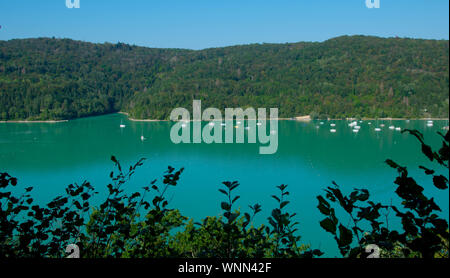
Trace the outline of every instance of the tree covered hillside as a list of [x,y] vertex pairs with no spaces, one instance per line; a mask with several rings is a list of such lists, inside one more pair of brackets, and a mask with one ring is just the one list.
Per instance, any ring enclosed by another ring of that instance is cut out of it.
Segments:
[[6,120],[23,119],[66,119],[107,113],[122,110],[130,113],[133,118],[167,119],[172,109],[181,106],[188,108],[192,107],[192,99],[201,99],[203,107],[279,107],[280,117],[289,117],[308,114],[317,117],[448,117],[449,101],[449,41],[367,37],[363,36],[343,36],[320,43],[260,44],[208,49],[198,51],[174,49],[153,49],[121,44],[95,44],[62,39],[36,39],[0,41],[0,119]]
[[64,39],[27,39],[0,42],[0,118],[9,120],[16,119],[67,119],[113,112],[120,110],[137,91],[143,91],[152,86],[157,72],[164,71],[167,60],[176,55],[179,50],[150,49],[122,44],[94,44]]

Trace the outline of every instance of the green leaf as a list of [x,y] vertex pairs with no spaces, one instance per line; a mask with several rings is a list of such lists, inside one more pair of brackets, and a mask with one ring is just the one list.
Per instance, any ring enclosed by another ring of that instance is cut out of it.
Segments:
[[422,150],[423,154],[424,154],[431,160],[429,161],[433,161],[434,157],[433,151],[432,151],[431,147],[425,144],[422,144]]
[[272,195],[272,199],[273,198],[279,202],[281,202],[279,198],[280,197],[278,197],[274,195]]
[[117,163],[117,160],[115,156],[111,156],[111,160],[115,163]]
[[285,207],[285,206],[289,204],[289,201],[283,201],[280,205],[280,207],[281,209]]
[[441,175],[437,176],[434,176],[433,178],[433,182],[435,186],[439,189],[444,190],[448,188],[448,184],[447,186],[448,181],[447,178]]
[[330,215],[330,209],[327,207],[322,203],[320,203],[317,207],[322,214],[327,216]]
[[336,232],[336,225],[331,219],[327,218],[320,222],[320,226],[325,230],[330,233],[334,234],[335,236]]
[[433,170],[431,170],[423,166],[419,166],[419,168],[424,170],[426,175],[432,175],[436,172]]
[[350,245],[352,242],[353,235],[352,231],[348,229],[341,224],[339,226],[339,239],[338,243],[340,247],[342,247]]
[[236,196],[232,201],[233,205],[240,197],[240,196]]
[[384,162],[387,164],[391,167],[395,169],[399,168],[400,166],[396,163],[390,159],[388,159]]
[[225,202],[222,202],[221,204],[221,208],[224,210],[229,211],[231,208],[229,204]]

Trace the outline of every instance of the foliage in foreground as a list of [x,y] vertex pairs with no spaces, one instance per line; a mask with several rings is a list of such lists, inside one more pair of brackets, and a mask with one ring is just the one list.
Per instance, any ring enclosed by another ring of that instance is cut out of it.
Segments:
[[[162,185],[156,179],[143,189],[142,193],[137,192],[130,195],[125,193],[123,186],[143,163],[143,159],[125,171],[115,157],[111,157],[117,168],[117,173],[111,172],[111,183],[107,185],[108,195],[103,203],[98,206],[91,206],[90,200],[96,193],[90,183],[69,185],[66,189],[66,195],[58,197],[44,207],[34,204],[30,194],[32,187],[26,188],[24,194],[17,198],[10,192],[0,192],[2,203],[0,214],[0,257],[65,257],[65,246],[75,243],[81,248],[81,256],[86,258],[123,257],[147,258],[168,257],[185,257],[246,258],[269,257],[311,257],[323,254],[299,244],[300,237],[296,233],[296,224],[291,221],[295,215],[284,211],[289,202],[285,200],[288,193],[286,185],[277,186],[280,191],[278,196],[272,196],[279,203],[269,218],[270,226],[253,227],[253,219],[261,210],[259,203],[249,207],[250,211],[243,214],[232,208],[240,196],[232,195],[240,183],[236,182],[223,182],[224,188],[219,190],[227,199],[220,204],[224,214],[220,217],[207,217],[200,223],[195,223],[180,214],[178,210],[168,208],[168,201],[165,197],[165,192],[177,184],[183,169],[177,170],[169,166],[162,180]],[[17,179],[4,173],[0,175],[1,189],[17,185]],[[147,195],[153,195],[152,202],[147,201]],[[182,231],[174,232],[179,227]]]
[[[81,256],[87,258],[123,257],[146,258],[171,257],[198,258],[260,258],[264,257],[291,258],[310,258],[324,255],[321,251],[301,244],[297,228],[298,223],[293,221],[296,214],[287,211],[289,193],[285,184],[276,187],[280,193],[272,196],[277,205],[268,218],[268,225],[254,226],[254,218],[262,211],[259,203],[249,207],[249,211],[242,213],[233,207],[240,197],[234,193],[239,185],[238,181],[224,183],[219,190],[225,199],[220,205],[222,212],[221,217],[207,217],[197,224],[188,219],[175,209],[170,209],[165,194],[178,183],[183,170],[169,167],[160,181],[153,180],[139,192],[127,194],[123,188],[144,160],[142,159],[125,170],[113,155],[112,159],[117,169],[110,174],[111,183],[107,185],[108,193],[105,200],[96,207],[90,203],[91,198],[98,193],[90,183],[72,184],[67,187],[65,195],[57,197],[45,206],[36,205],[31,195],[32,187],[25,188],[21,196],[17,197],[7,188],[17,186],[17,179],[5,173],[0,174],[0,257],[7,258],[22,257],[44,257],[61,258],[67,256],[64,249],[70,244],[78,244]],[[381,249],[381,257],[448,257],[448,223],[436,214],[440,209],[434,201],[423,195],[423,189],[408,174],[407,169],[388,159],[387,164],[399,171],[399,176],[394,183],[398,185],[396,193],[402,200],[403,209],[370,201],[370,193],[364,189],[357,189],[346,197],[337,185],[327,188],[325,197],[318,196],[320,212],[327,217],[319,224],[334,236],[343,257],[367,257],[365,247],[369,244],[377,244]],[[418,139],[426,156],[448,170],[449,150],[449,133],[443,137],[443,147],[436,153],[424,142],[422,135],[416,131],[406,130]],[[448,178],[435,174],[434,170],[420,166],[433,180],[434,185],[441,190],[448,189]],[[392,209],[401,220],[403,231],[389,230],[386,212]],[[352,225],[346,224],[337,215],[330,202],[338,204],[350,217]],[[362,222],[367,222],[372,230],[363,230]],[[386,215],[386,222],[381,222],[382,215]]]
[[[375,244],[381,248],[381,255],[385,257],[420,257],[424,258],[443,257],[448,257],[449,251],[449,226],[447,221],[439,217],[436,212],[441,211],[440,207],[435,203],[434,198],[428,198],[423,194],[424,188],[419,185],[412,177],[408,176],[407,168],[402,166],[389,159],[385,162],[391,167],[397,170],[399,174],[395,181],[397,187],[395,192],[401,200],[402,210],[396,206],[376,203],[369,200],[370,195],[367,189],[356,189],[347,196],[342,193],[338,185],[334,182],[332,187],[327,187],[325,196],[318,196],[319,203],[318,208],[322,214],[327,217],[319,223],[323,228],[334,236],[343,257],[357,257],[365,255],[365,247],[371,244]],[[422,134],[415,130],[404,130],[417,138],[421,145],[422,151],[430,161],[435,162],[441,167],[445,168],[448,174],[449,164],[449,145],[450,133],[443,135],[439,133],[443,139],[442,146],[438,152],[434,152],[430,146],[425,143]],[[423,166],[418,166],[432,179],[434,186],[440,190],[448,189],[448,178],[442,175],[436,174],[435,170],[428,169]],[[403,231],[389,230],[388,216],[391,210],[400,218]],[[336,217],[336,213],[330,203],[336,203],[349,217],[352,223],[347,226]],[[372,228],[368,230],[362,229],[363,224]]]

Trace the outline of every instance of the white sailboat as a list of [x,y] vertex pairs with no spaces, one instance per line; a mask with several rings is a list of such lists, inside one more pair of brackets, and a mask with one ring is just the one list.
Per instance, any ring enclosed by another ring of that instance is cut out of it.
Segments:
[[357,126],[357,122],[355,121],[354,121],[348,125],[350,126],[348,127],[353,127]]
[[393,125],[392,124],[392,118],[389,123],[390,123],[389,128],[391,130],[395,130],[395,126]]
[[121,121],[120,128],[125,128],[126,126],[125,124],[124,126],[122,119]]

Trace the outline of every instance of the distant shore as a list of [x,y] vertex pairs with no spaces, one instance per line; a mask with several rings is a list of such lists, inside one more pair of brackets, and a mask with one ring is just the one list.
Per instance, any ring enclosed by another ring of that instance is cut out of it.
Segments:
[[[355,118],[335,119],[331,118],[325,119],[315,119],[324,121],[326,120],[330,121],[343,120],[353,121],[357,120],[370,121],[380,120],[380,121],[403,120],[431,120],[435,121],[442,120],[449,120],[449,118],[388,118],[390,117],[382,118],[370,118],[365,117],[361,118]],[[57,123],[68,122],[71,120],[11,120],[6,121],[0,121],[0,123],[48,123],[52,124]],[[129,113],[125,112],[115,112],[118,114],[122,114],[127,116],[130,121],[139,122],[167,122],[171,120],[147,119],[136,119],[129,116]],[[289,118],[277,118],[275,119],[281,121],[288,120],[304,122],[308,122],[314,120],[308,115],[303,116],[297,116]],[[247,119],[235,119],[238,120],[249,120]],[[270,118],[265,119],[270,121]],[[190,119],[189,121],[195,121]],[[258,120],[257,118],[253,120]]]
[[38,120],[34,121],[30,120],[12,120],[10,121],[0,121],[0,123],[58,123],[67,122],[70,120]]
[[[447,118],[367,118],[363,117],[365,118],[355,118],[335,119],[331,118],[325,119],[314,119],[317,120],[323,120],[321,121],[329,120],[327,121],[344,120],[352,121],[357,120],[370,121],[381,120],[381,121],[400,120],[450,120]],[[281,121],[283,120],[287,120],[304,122],[308,122],[313,120],[308,115],[306,116],[299,116],[288,118],[277,118],[275,119]],[[141,122],[166,122],[171,120],[144,119],[135,119],[130,117],[128,113],[124,112],[117,112],[120,114],[126,115],[130,121]],[[238,120],[249,120],[247,119],[235,119]],[[191,119],[190,119],[189,121],[195,121]],[[267,118],[268,121],[271,118]],[[257,119],[252,119],[255,120],[259,120]]]
[[[361,118],[361,120],[385,120],[383,121],[390,120],[450,120],[447,118]],[[346,120],[358,120],[355,118],[349,118]]]
[[135,119],[130,117],[129,114],[130,113],[124,112],[117,112],[118,114],[122,114],[127,116],[130,121],[141,122],[157,122],[168,121],[170,120],[165,120],[149,119]]
[[[130,121],[141,122],[166,122],[171,120],[166,120],[148,119],[135,119],[130,117],[128,113],[124,112],[117,112],[120,114],[126,115]],[[276,118],[276,120],[291,120],[294,118]],[[257,119],[235,119],[238,120],[259,120]],[[191,119],[188,121],[196,121],[192,119]],[[270,120],[270,118],[267,119]]]

